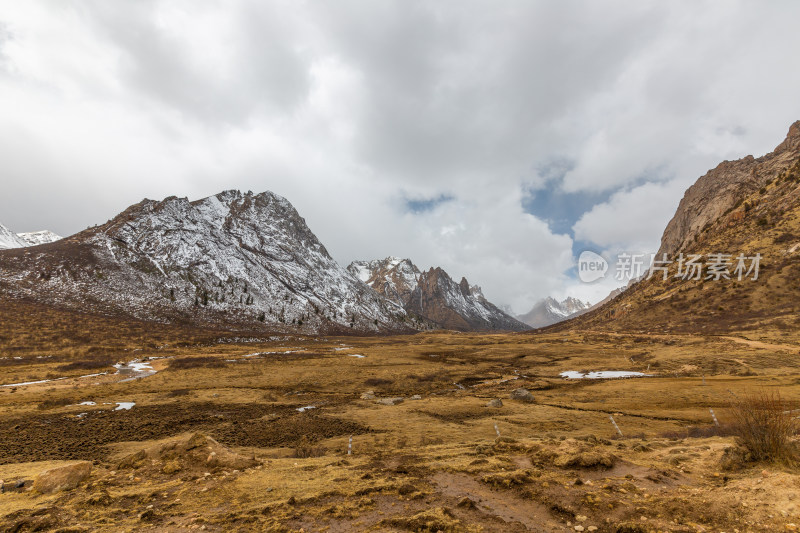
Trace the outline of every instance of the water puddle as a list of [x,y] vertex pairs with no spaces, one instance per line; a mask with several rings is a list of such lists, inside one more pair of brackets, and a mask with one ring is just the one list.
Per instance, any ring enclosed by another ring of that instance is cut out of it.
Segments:
[[116,375],[125,376],[125,379],[120,380],[120,383],[134,380],[154,375],[157,371],[152,366],[150,361],[141,361],[137,359],[127,363],[118,363],[113,366],[117,369]]
[[596,371],[585,373],[577,371],[566,371],[559,374],[562,377],[568,379],[616,379],[625,378],[648,377],[652,377],[652,375],[640,372],[628,371]]

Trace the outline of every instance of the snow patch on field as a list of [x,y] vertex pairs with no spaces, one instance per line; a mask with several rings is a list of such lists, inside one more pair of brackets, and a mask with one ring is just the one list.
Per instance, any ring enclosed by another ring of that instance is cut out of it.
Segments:
[[577,371],[566,371],[559,374],[562,377],[568,379],[615,379],[624,378],[647,377],[651,377],[651,375],[640,372],[628,371],[597,371],[585,373]]

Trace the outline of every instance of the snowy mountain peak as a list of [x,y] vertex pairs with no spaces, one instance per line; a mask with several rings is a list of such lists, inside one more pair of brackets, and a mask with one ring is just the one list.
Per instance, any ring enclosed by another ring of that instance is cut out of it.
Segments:
[[62,239],[62,237],[48,230],[43,230],[39,231],[20,233],[16,234],[30,246],[34,246],[51,243]]
[[145,319],[180,319],[195,322],[311,332],[334,331],[373,332],[410,330],[403,308],[375,293],[334,261],[288,200],[269,192],[259,194],[226,191],[195,201],[173,196],[160,201],[145,200],[129,207],[111,221],[77,234],[59,248],[28,256],[18,256],[10,276],[38,282],[13,284],[17,292],[28,297],[54,300],[69,306],[108,309]]
[[12,232],[2,224],[0,224],[0,249],[7,249],[25,247],[29,246],[28,242],[16,234]]
[[557,323],[587,311],[592,305],[588,302],[583,302],[575,298],[569,297],[560,302],[552,297],[546,297],[535,304],[529,312],[516,318],[534,328],[543,327]]
[[28,247],[53,242],[62,238],[51,231],[45,230],[34,232],[16,234],[0,223],[0,249],[7,249]]

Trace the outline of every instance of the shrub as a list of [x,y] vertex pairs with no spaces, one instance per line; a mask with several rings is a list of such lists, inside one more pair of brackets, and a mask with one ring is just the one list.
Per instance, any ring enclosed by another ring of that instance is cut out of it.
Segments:
[[737,398],[731,404],[732,429],[739,442],[749,453],[752,460],[785,463],[792,463],[797,459],[792,440],[797,431],[796,413],[791,413],[789,403],[782,399],[778,391],[763,391],[762,392]]

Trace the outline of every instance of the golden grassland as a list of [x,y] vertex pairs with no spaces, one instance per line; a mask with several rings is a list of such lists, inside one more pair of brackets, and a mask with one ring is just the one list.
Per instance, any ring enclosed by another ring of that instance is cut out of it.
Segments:
[[[649,335],[575,331],[523,334],[471,334],[443,332],[391,337],[281,337],[247,341],[225,340],[221,334],[86,317],[48,322],[34,312],[40,333],[34,334],[19,321],[0,338],[0,384],[68,377],[40,384],[0,388],[0,478],[10,487],[64,461],[89,460],[95,465],[89,478],[74,490],[42,495],[25,487],[0,494],[0,531],[447,531],[784,531],[800,523],[799,475],[792,465],[728,462],[736,441],[725,432],[732,397],[756,390],[779,391],[790,407],[800,402],[799,348],[778,331],[745,336]],[[158,454],[198,432],[216,439],[223,448],[254,463],[238,468]],[[565,380],[558,374],[567,371],[619,370],[645,372],[652,377],[614,380]],[[123,382],[111,363],[150,359],[156,375]],[[510,397],[520,387],[532,392],[528,402]],[[130,410],[114,411],[118,402],[136,402]],[[379,399],[401,397],[403,402],[386,406]],[[709,408],[714,410],[723,428],[715,429]],[[486,407],[492,399],[502,399],[503,407]],[[613,416],[623,435],[618,436],[608,416]]]

